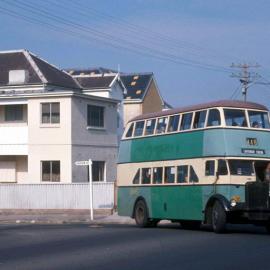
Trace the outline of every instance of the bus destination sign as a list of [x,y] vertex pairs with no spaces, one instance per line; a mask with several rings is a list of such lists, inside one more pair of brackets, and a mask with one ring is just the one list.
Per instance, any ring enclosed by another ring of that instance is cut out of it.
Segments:
[[265,150],[261,149],[250,149],[242,148],[242,153],[245,154],[252,154],[263,155],[265,154]]

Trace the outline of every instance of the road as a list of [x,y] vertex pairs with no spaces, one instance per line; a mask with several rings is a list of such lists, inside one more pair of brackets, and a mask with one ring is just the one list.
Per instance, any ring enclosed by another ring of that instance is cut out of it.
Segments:
[[131,225],[114,225],[90,226],[85,224],[73,225],[16,225],[0,225],[0,270],[16,269],[23,270],[52,270],[85,269],[89,270],[102,269],[132,270],[149,269],[179,269],[183,270],[204,269],[222,269],[239,270],[243,269],[270,270],[270,235],[266,234],[264,228],[249,226],[233,227],[228,234],[218,235],[206,229],[195,231],[184,230],[175,225],[161,225],[157,228],[141,229]]

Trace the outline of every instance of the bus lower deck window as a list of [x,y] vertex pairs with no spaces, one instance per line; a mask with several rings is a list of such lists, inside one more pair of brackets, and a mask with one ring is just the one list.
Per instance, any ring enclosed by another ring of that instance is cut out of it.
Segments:
[[177,169],[177,183],[187,183],[188,181],[188,166],[186,165],[182,165],[184,166],[178,166]]
[[142,171],[142,184],[150,184],[151,182],[151,168],[143,168]]
[[248,160],[229,160],[229,164],[230,172],[232,175],[237,175],[250,176],[255,175],[253,167],[253,162]]
[[228,173],[227,165],[225,160],[221,159],[219,160],[218,161],[218,171],[219,175],[227,175]]
[[165,167],[165,183],[174,183],[175,181],[176,170],[175,167],[169,166],[171,167]]
[[193,166],[190,166],[190,182],[194,182],[192,183],[197,182],[195,183],[199,182],[198,176],[197,175],[194,169],[193,170]]
[[163,173],[163,167],[155,167],[157,168],[153,168],[153,184],[160,184],[162,183]]
[[215,174],[215,161],[213,160],[208,160],[207,162],[206,160],[205,167],[205,176],[214,176]]
[[131,183],[135,184],[139,184],[140,178],[140,169],[138,169],[133,179],[133,182]]

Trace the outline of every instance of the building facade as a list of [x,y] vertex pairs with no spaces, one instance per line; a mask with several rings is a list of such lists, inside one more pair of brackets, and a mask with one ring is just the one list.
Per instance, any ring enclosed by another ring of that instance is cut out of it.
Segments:
[[84,93],[81,86],[72,76],[25,50],[0,52],[0,182],[19,183],[61,183],[88,182],[88,167],[75,166],[75,161],[93,159],[93,171],[92,175],[94,181],[114,181],[116,177],[116,162],[118,149],[117,128],[117,111],[120,100],[113,97],[94,96],[88,93]]
[[118,126],[120,126],[118,134],[122,135],[124,126],[125,127],[129,120],[144,113],[156,112],[171,108],[163,99],[161,95],[153,73],[119,73],[113,70],[102,68],[91,68],[87,69],[68,69],[67,71],[81,86],[84,92],[93,94],[99,96],[114,97],[118,99],[122,99],[119,109],[119,117]]

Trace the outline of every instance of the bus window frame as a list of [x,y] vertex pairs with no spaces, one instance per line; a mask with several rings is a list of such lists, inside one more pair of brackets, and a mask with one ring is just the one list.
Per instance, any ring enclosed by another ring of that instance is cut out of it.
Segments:
[[[145,125],[142,137],[147,137],[157,135],[156,133],[155,135],[156,125],[157,127],[157,122],[158,122],[156,117],[152,118],[145,119]],[[153,133],[151,134],[145,134],[147,123],[146,125],[147,121],[153,121],[151,120],[155,120],[155,124],[154,126]]]
[[[180,113],[176,114],[174,114],[168,115],[168,122],[166,130],[165,134],[166,133],[170,134],[179,133],[180,126],[182,117],[182,114]],[[169,127],[170,119],[172,117],[177,116],[178,114],[179,118],[177,129],[174,131],[168,131]]]
[[[207,108],[208,109],[203,109],[195,111],[193,111],[193,115],[192,128],[190,129],[195,130],[201,130],[206,128],[206,122],[208,119],[208,113],[209,109]],[[204,122],[204,126],[199,128],[195,128],[194,125],[195,120],[195,116],[197,112],[204,112],[202,111],[206,111],[205,119]]]
[[[186,132],[192,130],[194,119],[195,111],[187,111],[189,112],[185,112],[181,113],[181,119],[178,132]],[[183,116],[188,114],[192,114],[191,122],[190,123],[190,127],[187,129],[181,129],[182,122],[183,120]]]
[[269,132],[270,128],[261,128],[251,127],[251,125],[249,117],[249,111],[254,112],[267,113],[268,117],[269,124],[270,122],[270,112],[268,111],[262,110],[250,109],[245,110],[247,111],[248,122],[249,124],[249,128],[261,131],[264,130],[268,130]]
[[[123,135],[123,139],[132,139],[134,134],[135,126],[135,122],[130,122],[127,127],[126,130],[126,131]],[[130,137],[126,137],[127,134],[129,130],[132,125],[133,125],[133,128],[132,133]]]

